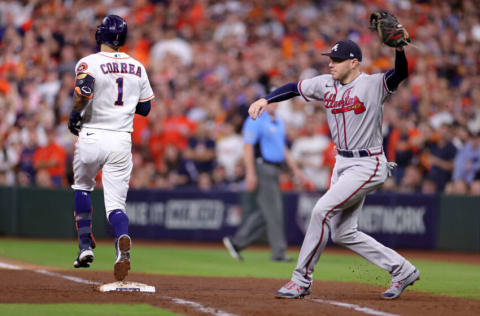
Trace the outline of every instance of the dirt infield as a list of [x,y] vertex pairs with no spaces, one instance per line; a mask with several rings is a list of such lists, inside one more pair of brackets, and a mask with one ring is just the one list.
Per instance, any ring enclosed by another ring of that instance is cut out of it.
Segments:
[[[99,293],[95,286],[71,281],[55,276],[41,274],[33,270],[41,268],[1,259],[0,261],[21,266],[24,270],[0,269],[0,279],[2,283],[0,290],[0,303],[127,303],[131,304],[140,303],[148,304],[186,315],[215,315],[215,310],[236,315],[367,315],[364,311],[355,310],[350,307],[335,306],[328,303],[334,301],[352,304],[383,313],[378,315],[423,315],[480,315],[480,301],[461,299],[435,295],[412,291],[406,291],[398,301],[383,301],[379,295],[384,288],[352,283],[330,282],[315,281],[312,295],[308,299],[298,300],[281,300],[273,298],[273,294],[286,280],[270,279],[194,277],[153,275],[131,273],[128,278],[129,281],[141,282],[156,286],[157,294],[129,293]],[[46,269],[61,274],[101,283],[113,283],[113,274],[105,272]],[[201,312],[198,308],[179,303],[172,298],[176,298],[198,303],[214,312]]]

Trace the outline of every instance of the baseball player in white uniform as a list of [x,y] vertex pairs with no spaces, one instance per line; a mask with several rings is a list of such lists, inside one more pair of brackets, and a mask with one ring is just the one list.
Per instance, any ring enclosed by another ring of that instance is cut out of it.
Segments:
[[369,75],[359,71],[362,53],[357,44],[349,40],[343,40],[334,45],[330,53],[322,54],[330,57],[329,69],[330,73],[280,87],[265,97],[254,102],[249,109],[249,114],[254,120],[263,112],[268,103],[277,102],[301,95],[307,102],[313,100],[323,101],[326,110],[329,128],[337,150],[336,161],[329,190],[319,199],[313,209],[310,222],[300,252],[297,265],[289,282],[276,292],[277,298],[301,298],[311,293],[314,269],[327,243],[329,232],[333,241],[352,250],[379,267],[389,272],[392,278],[391,286],[381,295],[386,299],[394,299],[400,296],[404,289],[419,279],[419,271],[408,261],[392,249],[386,247],[364,233],[357,230],[358,220],[366,195],[379,187],[384,183],[393,164],[387,162],[382,146],[382,131],[383,103],[408,75],[408,63],[402,47],[396,49],[395,68],[383,73]]
[[100,52],[82,58],[76,65],[76,83],[73,109],[70,115],[68,126],[72,133],[79,136],[75,148],[73,164],[74,176],[74,212],[79,241],[79,252],[74,264],[75,268],[89,267],[94,258],[95,241],[92,232],[92,210],[89,193],[95,188],[95,178],[99,170],[102,169],[102,177],[106,215],[115,232],[115,240],[116,258],[114,268],[115,280],[123,280],[130,269],[130,257],[131,239],[128,233],[128,218],[125,212],[127,194],[132,167],[131,136],[133,129],[133,120],[135,113],[145,116],[149,113],[151,106],[150,102],[154,97],[144,66],[139,62],[128,55],[118,51],[125,42],[127,34],[127,24],[120,16],[110,15],[103,19],[102,24],[97,27],[96,40],[100,47]]

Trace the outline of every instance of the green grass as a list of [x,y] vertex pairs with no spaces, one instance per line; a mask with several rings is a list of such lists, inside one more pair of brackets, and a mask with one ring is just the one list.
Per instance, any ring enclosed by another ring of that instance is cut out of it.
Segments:
[[[246,262],[238,262],[234,260],[222,248],[216,249],[180,248],[144,245],[134,245],[132,256],[133,272],[140,272],[157,274],[206,276],[276,278],[289,279],[296,263],[274,263],[270,261],[270,253],[266,250],[248,250],[243,252]],[[421,282],[416,283],[412,289],[425,292],[480,300],[480,267],[476,265],[447,263],[422,260],[411,260],[421,272]],[[37,241],[10,239],[0,239],[0,257],[6,257],[36,264],[72,269],[72,264],[76,254],[76,243],[72,242],[52,241]],[[317,265],[314,277],[319,280],[366,283],[381,286],[387,286],[390,280],[388,273],[369,263],[359,256],[354,256],[331,254],[327,252],[322,257]],[[111,271],[114,258],[114,252],[113,245],[101,244],[95,250],[95,261],[91,269]],[[290,253],[295,259],[298,253]]]
[[31,315],[42,316],[60,315],[79,316],[87,315],[92,316],[107,316],[111,315],[120,316],[136,315],[147,316],[153,315],[158,316],[170,316],[181,315],[144,304],[129,305],[121,304],[0,304],[0,316],[8,316]]

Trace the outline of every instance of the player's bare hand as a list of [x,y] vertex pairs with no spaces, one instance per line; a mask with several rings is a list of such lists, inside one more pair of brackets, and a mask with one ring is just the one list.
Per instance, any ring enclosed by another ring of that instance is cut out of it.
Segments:
[[262,98],[261,98],[250,105],[248,112],[251,118],[254,120],[260,116],[263,112],[268,104],[268,102],[266,99]]

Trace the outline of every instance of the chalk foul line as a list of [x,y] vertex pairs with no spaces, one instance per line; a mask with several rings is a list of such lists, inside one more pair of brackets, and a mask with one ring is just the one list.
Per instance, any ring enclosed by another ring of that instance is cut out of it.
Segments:
[[329,300],[320,299],[316,298],[308,298],[308,301],[309,300],[320,303],[324,303],[336,306],[352,309],[356,311],[362,312],[369,315],[384,316],[401,316],[399,315],[380,311],[367,307],[363,307],[358,305],[347,303]]
[[229,313],[213,308],[209,307],[205,307],[202,305],[196,302],[189,301],[182,299],[170,297],[166,296],[161,297],[172,301],[178,304],[190,306],[202,312],[207,313],[218,316],[237,316],[234,314]]

